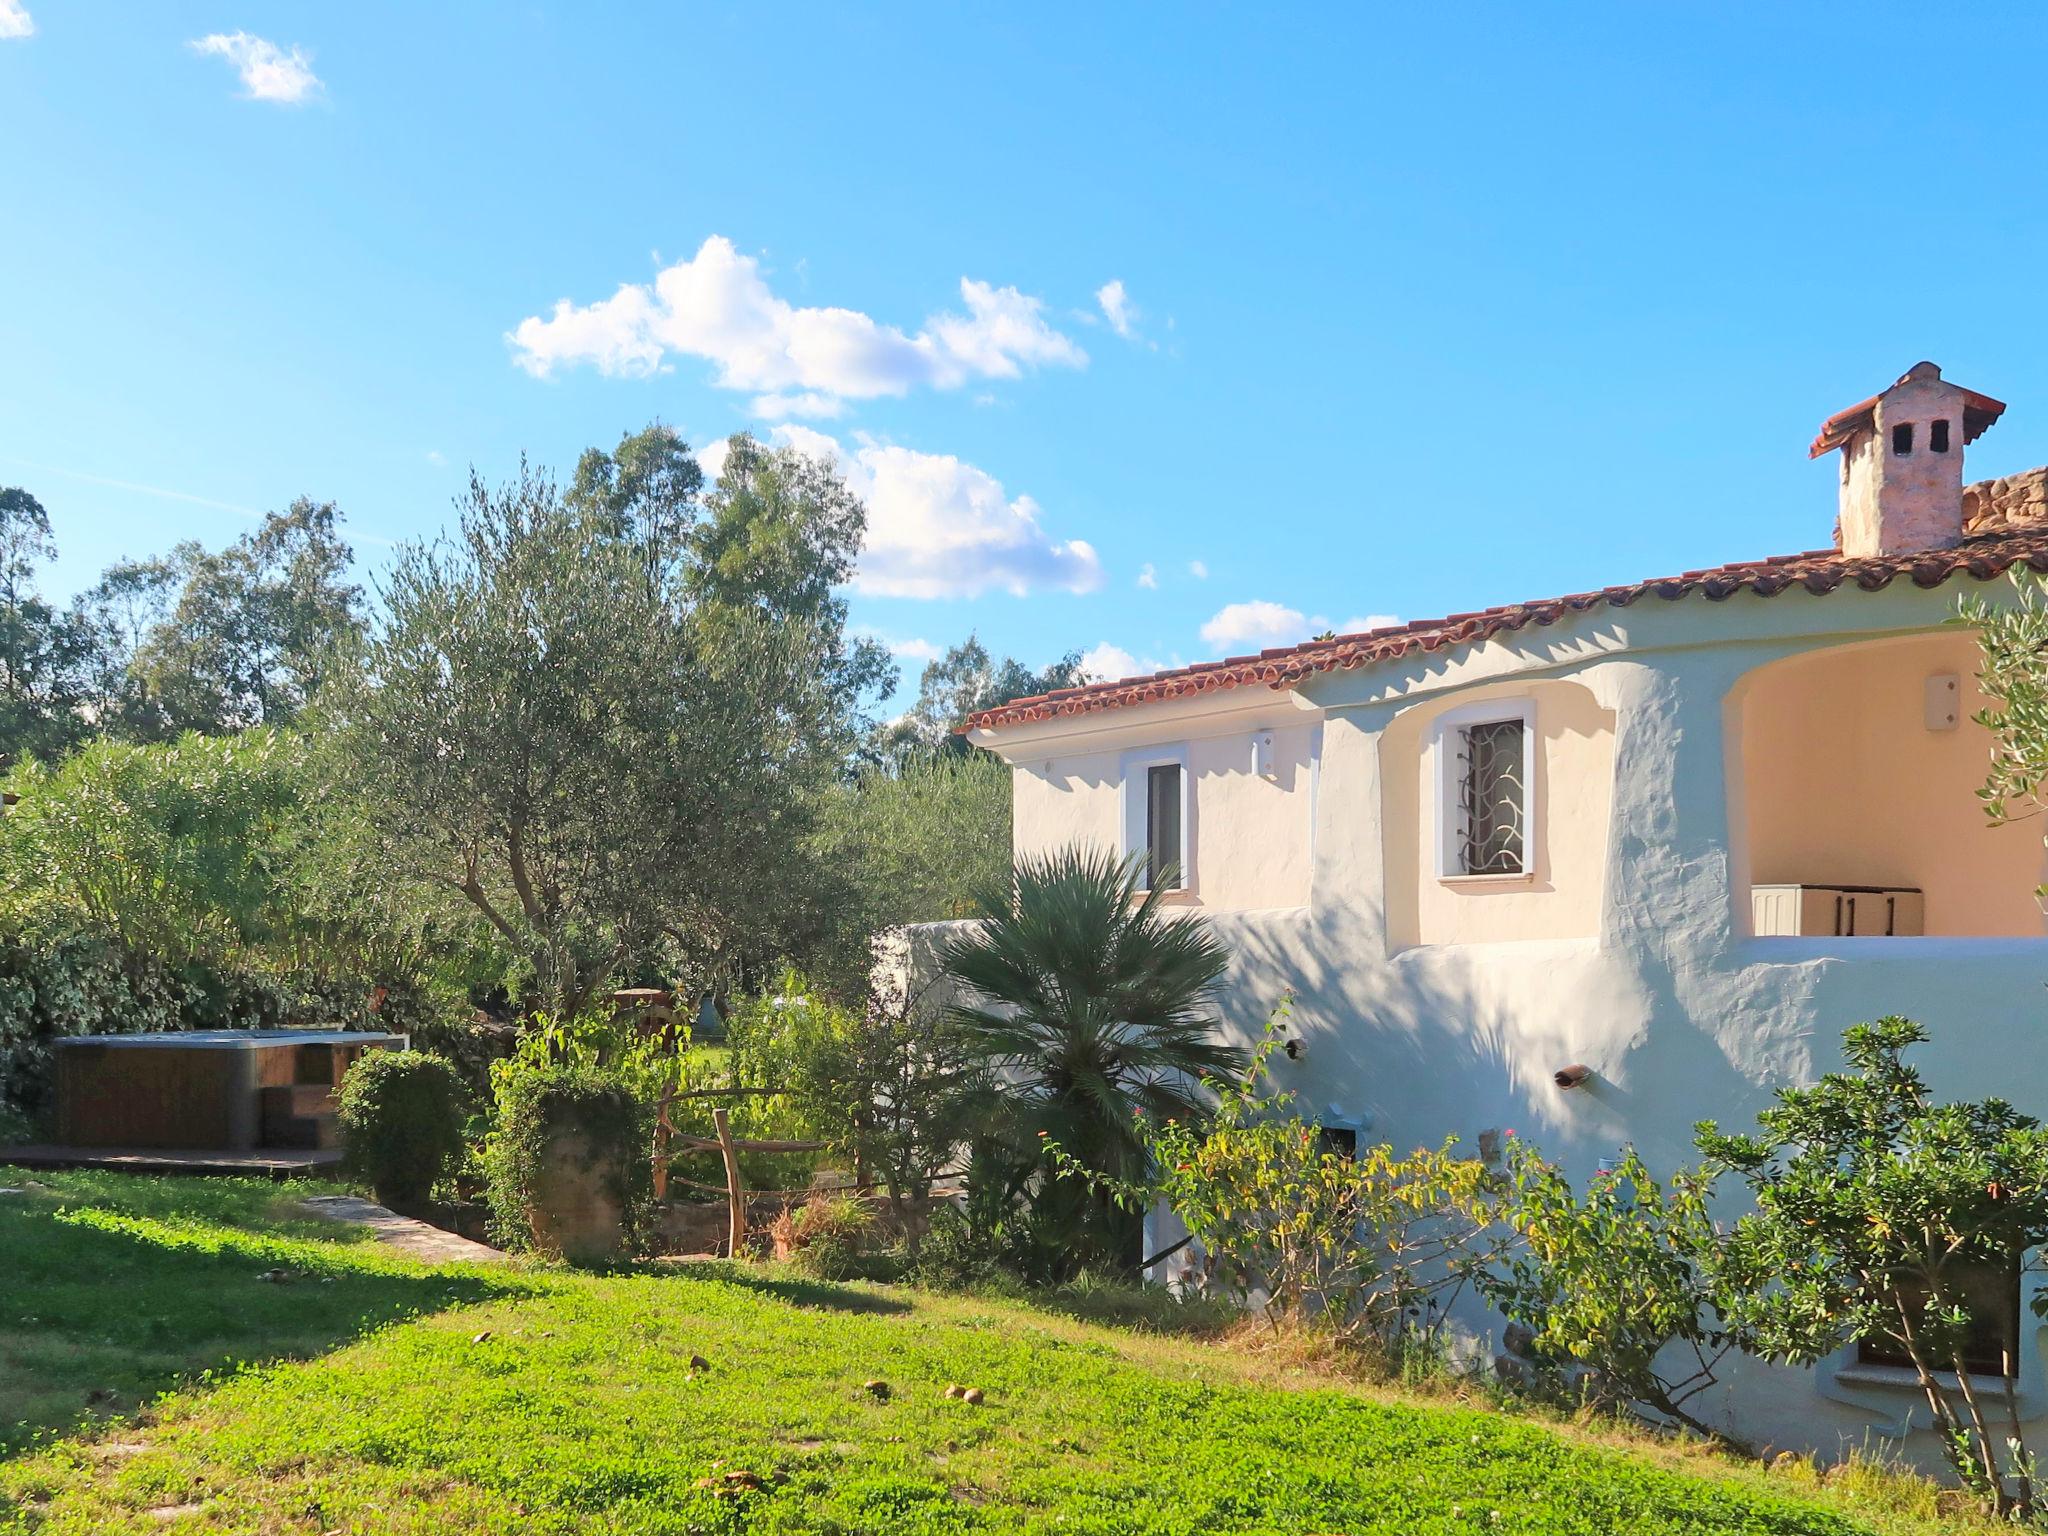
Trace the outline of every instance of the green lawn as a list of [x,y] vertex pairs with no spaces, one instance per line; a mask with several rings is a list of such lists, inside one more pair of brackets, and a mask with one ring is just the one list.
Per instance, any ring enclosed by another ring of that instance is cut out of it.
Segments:
[[[531,1270],[431,1269],[390,1257],[345,1231],[292,1220],[274,1185],[62,1175],[0,1203],[0,1530],[59,1532],[980,1532],[1632,1533],[1933,1531],[1895,1517],[1869,1524],[1838,1498],[1785,1491],[1757,1473],[1668,1466],[1505,1416],[1262,1383],[1253,1364],[1215,1347],[1123,1333],[1008,1304],[820,1284],[716,1265],[602,1278]],[[980,1407],[943,1397],[949,1382],[983,1388]],[[138,1398],[183,1382],[134,1421]],[[862,1389],[869,1377],[889,1383],[886,1401]]]

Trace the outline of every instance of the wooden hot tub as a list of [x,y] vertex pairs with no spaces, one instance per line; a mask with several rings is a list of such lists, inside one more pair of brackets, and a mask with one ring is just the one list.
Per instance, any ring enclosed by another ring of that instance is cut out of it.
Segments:
[[281,1030],[220,1030],[64,1037],[55,1040],[58,1140],[66,1147],[241,1151],[268,1148],[323,1150],[340,1146],[334,1094],[347,1068],[368,1049],[406,1048],[407,1036],[359,1031]]

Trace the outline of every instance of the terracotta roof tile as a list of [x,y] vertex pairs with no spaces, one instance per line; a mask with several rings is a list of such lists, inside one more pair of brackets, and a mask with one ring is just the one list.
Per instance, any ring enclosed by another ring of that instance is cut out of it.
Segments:
[[1831,593],[1848,581],[1864,591],[1880,591],[1903,574],[1917,587],[1934,589],[1959,574],[1989,581],[2021,565],[2048,575],[2048,523],[1972,538],[1956,548],[1880,557],[1851,558],[1834,549],[1776,556],[1589,592],[1424,620],[1111,682],[1097,683],[1014,700],[971,716],[963,729],[1002,726],[1083,714],[1260,683],[1276,689],[1290,688],[1316,674],[1393,660],[1417,650],[1433,652],[1560,619],[1599,606],[1625,607],[1648,595],[1676,602],[1697,592],[1716,602],[1746,590],[1768,598],[1797,585],[1817,594]]

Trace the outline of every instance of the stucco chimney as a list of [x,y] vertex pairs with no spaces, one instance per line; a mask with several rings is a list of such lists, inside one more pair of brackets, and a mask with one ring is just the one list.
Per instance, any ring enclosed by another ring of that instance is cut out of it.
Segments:
[[1810,457],[1841,450],[1837,545],[1850,556],[1894,555],[1956,546],[1964,538],[1963,449],[1999,418],[2005,404],[1944,380],[1937,365],[1923,360],[1882,393],[1829,417],[1811,448]]

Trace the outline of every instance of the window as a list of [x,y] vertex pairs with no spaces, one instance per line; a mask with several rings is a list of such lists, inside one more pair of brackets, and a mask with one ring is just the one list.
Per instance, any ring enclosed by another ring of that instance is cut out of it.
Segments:
[[[1965,1300],[1972,1318],[1962,1351],[1965,1366],[1971,1374],[1996,1377],[2017,1375],[2020,1326],[2020,1266],[2017,1261],[2001,1264],[1980,1263],[1958,1268],[1955,1285]],[[1858,1340],[1857,1363],[1912,1369],[1913,1363],[1901,1344],[1886,1335]],[[1902,1286],[1909,1309],[1922,1301],[1924,1288]],[[1929,1362],[1937,1370],[1950,1368],[1947,1361]]]
[[1913,450],[1913,424],[1903,423],[1892,428],[1892,445],[1894,454],[1898,456],[1909,456]]
[[1319,1150],[1322,1154],[1348,1160],[1355,1161],[1357,1156],[1358,1132],[1356,1128],[1345,1126],[1319,1126]]
[[1946,419],[1938,419],[1930,424],[1929,441],[1930,452],[1938,453],[1948,453],[1950,446],[1950,422]]
[[1146,889],[1179,888],[1183,883],[1180,873],[1185,863],[1182,829],[1182,766],[1177,763],[1152,764],[1146,768],[1145,871]]
[[1535,853],[1535,735],[1533,702],[1526,698],[1494,699],[1448,712],[1437,720],[1432,747],[1436,793],[1437,873],[1441,878],[1526,876],[1532,872]]
[[1196,793],[1188,769],[1185,744],[1143,747],[1123,755],[1120,761],[1121,849],[1125,859],[1136,865],[1141,888],[1193,892],[1196,884]]

